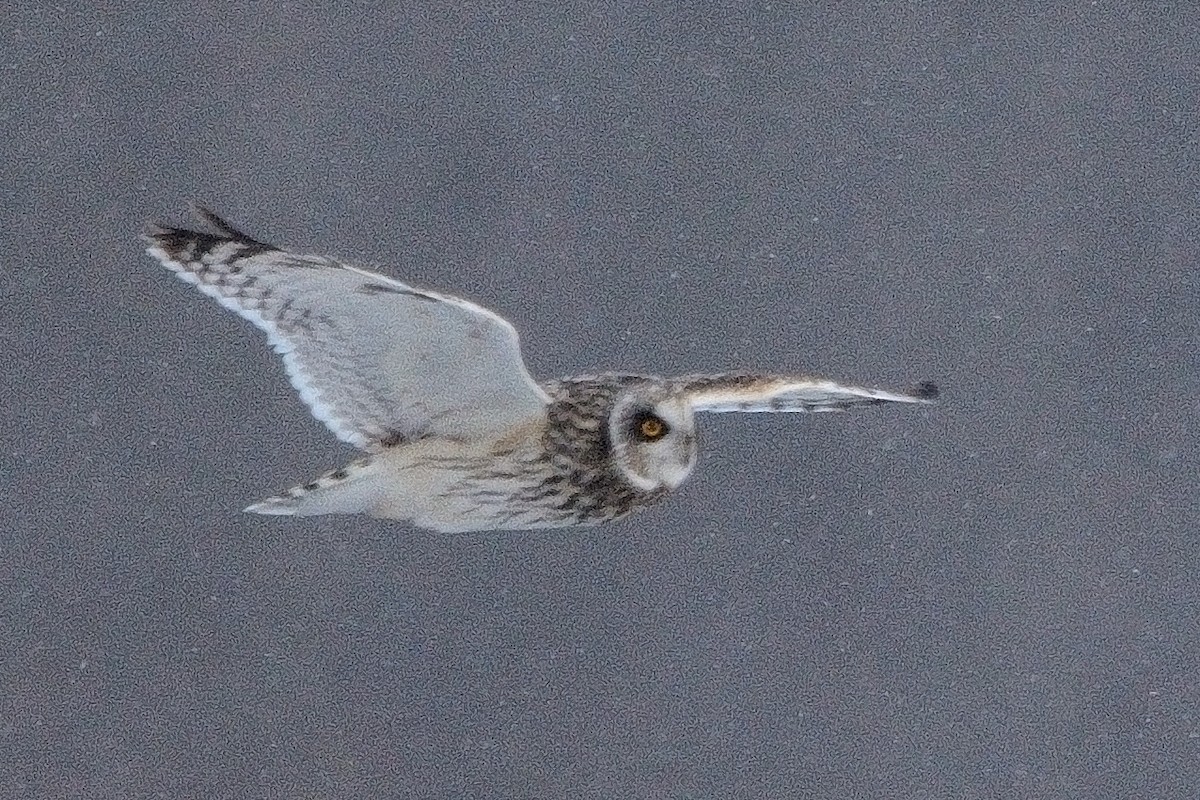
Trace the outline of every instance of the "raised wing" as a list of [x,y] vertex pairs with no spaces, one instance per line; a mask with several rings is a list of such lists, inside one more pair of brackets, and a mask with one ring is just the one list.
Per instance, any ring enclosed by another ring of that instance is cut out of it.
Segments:
[[688,396],[695,411],[723,412],[816,412],[843,411],[858,406],[886,403],[933,404],[938,396],[938,388],[931,382],[920,383],[911,393],[896,393],[882,390],[842,385],[822,378],[728,373],[726,374],[686,376],[675,380],[681,392]]
[[325,257],[289,253],[245,235],[208,210],[196,209],[214,234],[157,225],[147,232],[148,253],[189,283],[265,331],[273,348],[282,355],[288,375],[311,412],[343,440],[359,448],[374,450],[425,435],[470,438],[500,433],[544,413],[548,399],[529,374],[522,361],[517,334],[509,323],[482,307],[454,297],[419,290],[387,277]]

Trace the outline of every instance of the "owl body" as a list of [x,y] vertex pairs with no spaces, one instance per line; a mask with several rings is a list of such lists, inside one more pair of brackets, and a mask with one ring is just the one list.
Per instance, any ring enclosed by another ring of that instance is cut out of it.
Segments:
[[[336,513],[364,513],[376,517],[408,521],[421,527],[447,532],[486,530],[549,528],[596,524],[617,519],[665,497],[691,471],[696,455],[694,435],[686,433],[654,442],[659,459],[677,463],[676,469],[660,472],[646,463],[646,443],[638,443],[629,414],[644,408],[655,408],[658,414],[671,414],[667,408],[656,408],[669,394],[668,385],[650,375],[615,374],[578,376],[542,384],[550,399],[544,414],[493,438],[460,439],[432,436],[394,443],[376,453],[250,508],[256,512],[301,515]],[[627,406],[626,416],[615,427],[609,423],[618,404]]]
[[839,411],[862,405],[931,403],[938,392],[928,383],[907,394],[849,386],[818,378],[747,373],[690,375],[676,378],[620,373],[578,376],[537,384],[525,369],[514,328],[495,314],[459,298],[427,291],[331,258],[293,254],[247,236],[212,213],[199,210],[214,232],[159,226],[147,233],[148,252],[183,279],[264,330],[305,403],[339,438],[367,452],[366,456],[246,509],[256,513],[297,516],[359,512],[445,532],[566,527],[612,521],[659,500],[678,487],[695,467],[697,448],[694,413],[698,411],[791,412]]

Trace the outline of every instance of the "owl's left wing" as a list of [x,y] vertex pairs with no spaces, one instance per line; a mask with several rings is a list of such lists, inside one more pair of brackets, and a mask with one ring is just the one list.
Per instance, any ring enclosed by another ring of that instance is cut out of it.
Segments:
[[213,233],[155,225],[145,234],[149,253],[187,282],[262,329],[283,360],[293,384],[314,415],[343,440],[363,449],[374,450],[426,434],[469,438],[501,434],[542,414],[549,399],[525,369],[514,327],[494,313],[459,298],[418,289],[395,280],[328,257],[295,254],[251,238],[205,209],[197,209]]
[[743,373],[726,374],[685,376],[674,380],[680,392],[689,399],[694,411],[723,412],[818,412],[843,411],[858,406],[888,403],[933,404],[938,396],[936,384],[926,382],[919,384],[908,394],[875,389],[843,385],[823,378],[763,375]]

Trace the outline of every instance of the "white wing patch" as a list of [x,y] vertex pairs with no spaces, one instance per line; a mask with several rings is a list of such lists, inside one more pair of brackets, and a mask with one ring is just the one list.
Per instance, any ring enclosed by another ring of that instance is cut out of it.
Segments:
[[326,424],[339,438],[357,447],[371,451],[428,434],[472,439],[505,431],[543,413],[549,399],[528,374],[521,357],[517,333],[510,324],[488,310],[458,298],[419,290],[382,275],[324,257],[291,254],[246,236],[210,212],[198,210],[215,234],[158,226],[147,233],[148,252],[180,277],[263,330],[273,348],[281,355],[290,380],[315,417]]
[[886,403],[933,404],[938,394],[937,387],[931,383],[920,383],[911,394],[897,393],[883,390],[843,385],[826,379],[730,373],[732,374],[692,376],[678,379],[680,391],[688,397],[695,411],[720,412],[819,412],[842,411],[858,406]]

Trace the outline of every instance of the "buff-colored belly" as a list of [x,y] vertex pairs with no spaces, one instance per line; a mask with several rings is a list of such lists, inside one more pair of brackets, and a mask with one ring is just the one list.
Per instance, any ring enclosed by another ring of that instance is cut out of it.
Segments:
[[520,449],[497,452],[494,448],[442,440],[427,440],[377,454],[368,467],[377,490],[366,512],[376,517],[409,521],[419,526],[445,532],[542,527],[570,524],[568,520],[552,515],[547,517],[545,507],[527,504],[520,499],[524,489],[539,478],[531,469],[535,453]]

